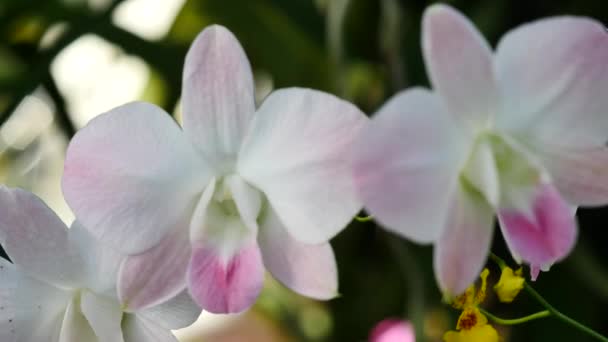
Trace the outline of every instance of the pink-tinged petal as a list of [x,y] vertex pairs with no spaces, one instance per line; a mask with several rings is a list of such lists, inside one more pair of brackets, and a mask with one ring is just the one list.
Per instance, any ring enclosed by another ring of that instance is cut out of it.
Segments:
[[123,332],[124,340],[130,342],[178,342],[177,338],[173,335],[171,331],[158,324],[158,323],[147,319],[138,315],[130,314],[125,314],[125,317],[123,321]]
[[577,148],[543,144],[534,145],[543,164],[551,175],[553,183],[565,199],[571,204],[585,206],[593,206],[604,205],[608,203],[608,148],[603,146],[599,147]]
[[516,260],[522,260],[530,264],[533,281],[537,277],[539,270],[548,271],[551,265],[567,256],[575,244],[577,232],[577,227],[573,212],[570,207],[561,197],[557,190],[551,184],[539,183],[531,194],[532,198],[527,198],[528,206],[524,208],[524,203],[504,204],[504,207],[499,209],[498,216],[503,235],[511,252]]
[[484,127],[498,107],[497,87],[493,70],[492,52],[487,42],[468,19],[448,5],[432,5],[424,12],[422,27],[423,52],[426,65],[433,87],[446,102],[450,112],[470,127],[479,129]]
[[155,247],[141,254],[130,256],[123,262],[119,271],[118,296],[121,302],[131,311],[147,308],[164,302],[172,298],[184,290],[186,286],[186,276],[191,250],[188,232],[182,229],[177,229],[169,234]]
[[454,121],[441,104],[437,96],[424,89],[416,88],[399,93],[389,100],[373,117],[372,121],[362,132],[352,152],[354,154],[353,173],[359,192],[367,210],[384,227],[401,235],[420,243],[428,243],[433,241],[441,234],[449,209],[450,195],[456,187],[458,176],[464,162],[468,148],[473,142],[467,143],[465,136],[454,126]]
[[298,240],[308,243],[319,243],[326,242],[344,228],[361,207],[351,176],[350,149],[356,134],[368,121],[361,111],[351,104],[331,95],[309,89],[291,88],[276,91],[266,98],[254,119],[251,128],[239,154],[238,166],[239,174],[250,184],[263,191],[291,235]]
[[256,300],[263,286],[264,269],[259,248],[255,242],[251,240],[251,243],[243,247],[234,254],[227,257],[219,254],[212,246],[194,246],[188,273],[188,287],[193,298],[204,310],[214,313],[237,313],[248,309]]
[[498,126],[516,135],[522,135],[544,142],[554,142],[556,138],[565,146],[575,146],[584,147],[605,145],[608,135],[608,116],[606,112],[608,101],[606,94],[608,87],[608,35],[600,22],[588,18],[574,17],[557,17],[538,21],[518,27],[506,34],[499,43],[496,56],[496,70],[504,101],[504,107],[497,119]]
[[0,186],[0,242],[8,255],[20,271],[40,280],[56,285],[70,287],[79,286],[85,280],[84,263],[78,249],[73,248],[69,242],[67,228],[57,215],[36,196],[26,191],[19,189],[12,189]]
[[193,300],[187,290],[185,290],[173,298],[163,303],[137,312],[137,315],[149,321],[171,330],[184,328],[195,322],[201,313],[201,309]]
[[86,276],[85,283],[85,287],[92,290],[96,293],[115,296],[116,294],[116,286],[119,267],[126,257],[99,241],[86,229],[76,220],[70,228],[68,234],[69,241],[73,248],[79,250],[84,260],[84,269],[83,271]]
[[[97,337],[97,342],[121,342],[123,339],[121,324],[123,315],[120,305],[115,299],[102,297],[87,291],[82,293],[80,300],[81,302],[80,307],[84,316]],[[83,341],[79,339],[78,341]]]
[[240,177],[236,175],[233,175],[226,178],[225,181],[232,194],[235,203],[238,209],[240,216],[247,228],[254,232],[258,231],[257,219],[262,206],[262,197],[261,193],[246,182]]
[[415,334],[413,325],[409,322],[397,319],[386,319],[376,325],[370,334],[369,342],[415,342]]
[[[79,302],[75,296],[69,303],[65,312],[59,333],[59,338],[55,341],[62,342],[85,341],[89,342],[98,341],[94,332],[87,320],[82,313],[79,304]],[[55,339],[52,338],[49,340],[54,341]]]
[[336,261],[331,245],[327,243],[312,245],[302,243],[292,238],[272,208],[268,208],[260,228],[258,239],[265,267],[280,282],[297,293],[310,297],[323,300],[334,298],[338,293],[338,282]]
[[170,116],[154,105],[143,103],[130,103],[98,116],[76,134],[68,147],[63,178],[63,191],[68,203],[84,226],[104,242],[125,253],[134,254],[142,252],[156,245],[176,224],[192,214],[196,200],[211,177],[211,172],[194,148]]
[[434,249],[434,270],[440,287],[444,293],[450,296],[460,295],[475,281],[485,264],[492,240],[494,212],[487,202],[473,189],[463,184],[451,199],[452,201],[449,216],[447,217],[445,230],[436,243]]
[[241,46],[232,33],[222,26],[213,25],[207,28],[196,38],[187,55],[183,74],[182,105],[184,131],[202,152],[222,171],[222,167],[230,167],[230,165],[221,165],[233,163],[255,110],[254,85],[250,64]]

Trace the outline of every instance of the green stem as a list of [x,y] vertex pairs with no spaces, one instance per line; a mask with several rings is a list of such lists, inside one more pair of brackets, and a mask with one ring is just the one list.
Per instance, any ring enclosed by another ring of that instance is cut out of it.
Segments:
[[608,338],[604,336],[592,329],[573,319],[557,310],[551,305],[535,290],[528,284],[524,283],[525,290],[550,312],[554,316],[565,323],[570,325],[575,328],[595,338],[600,341],[608,342]]
[[[538,302],[549,311],[551,315],[562,321],[567,324],[591,336],[600,341],[608,342],[608,338],[588,327],[564,314],[555,308],[545,299],[533,288],[526,282],[524,282],[524,287],[527,292]],[[491,252],[490,258],[498,264],[502,270],[506,265],[505,261],[499,257],[492,253]]]
[[490,257],[499,267],[502,270],[507,266],[505,261],[503,260],[499,257],[493,253],[490,253]]
[[515,325],[542,318],[548,317],[552,315],[550,311],[548,310],[541,311],[530,315],[519,318],[513,319],[508,319],[500,318],[479,307],[479,310],[491,320],[496,323],[502,325]]

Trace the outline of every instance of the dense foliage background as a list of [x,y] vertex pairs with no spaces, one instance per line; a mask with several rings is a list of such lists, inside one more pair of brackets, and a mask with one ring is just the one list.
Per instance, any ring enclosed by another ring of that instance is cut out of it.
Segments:
[[[62,68],[56,65],[63,54],[91,34],[101,38],[95,44],[110,44],[109,64],[133,57],[145,70],[145,84],[133,97],[119,101],[143,99],[157,104],[174,113],[179,101],[183,60],[189,44],[202,28],[215,22],[227,26],[239,38],[251,61],[261,96],[270,89],[293,86],[317,88],[353,101],[367,113],[373,113],[388,97],[407,86],[428,85],[420,49],[420,24],[422,12],[432,1],[394,0],[178,0],[176,16],[170,20],[168,31],[152,37],[130,28],[129,21],[154,26],[156,18],[145,10],[164,2],[159,0],[86,1],[81,0],[0,0],[0,182],[27,188],[43,196],[66,220],[71,219],[58,191],[65,143],[90,117],[120,104],[102,96],[112,88],[95,87],[97,79],[83,76],[96,67],[94,54],[77,57],[85,66],[69,76],[70,64]],[[364,341],[375,324],[386,317],[402,317],[424,324],[426,341],[438,341],[445,330],[454,328],[458,313],[443,303],[432,273],[431,248],[412,244],[380,229],[372,222],[355,222],[333,241],[339,267],[341,297],[327,303],[316,303],[293,294],[270,280],[262,297],[251,313],[218,329],[201,333],[209,341],[295,340],[308,341]],[[541,276],[534,286],[556,307],[608,335],[608,251],[605,231],[608,227],[608,208],[579,210],[580,234],[576,248],[569,258]],[[608,23],[608,3],[603,0],[580,0],[496,1],[461,0],[449,2],[472,19],[493,45],[507,31],[522,23],[548,16],[566,14],[585,15]],[[498,328],[505,341],[592,341],[587,337],[552,318],[510,328]],[[484,306],[501,317],[519,317],[541,308],[523,293],[512,305],[499,304],[493,295]],[[493,252],[511,261],[500,234],[495,234]],[[102,99],[95,112],[83,114],[78,103]],[[124,11],[131,1],[140,3],[127,19],[118,20],[115,11]],[[121,85],[126,80],[119,71],[109,84]],[[491,281],[496,282],[499,270],[490,262]]]

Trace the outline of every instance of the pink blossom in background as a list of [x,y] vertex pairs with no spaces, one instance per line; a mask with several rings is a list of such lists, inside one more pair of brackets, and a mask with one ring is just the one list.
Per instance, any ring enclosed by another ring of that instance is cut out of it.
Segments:
[[278,90],[270,94],[259,108],[255,107],[253,78],[248,59],[236,38],[223,26],[210,26],[198,36],[187,54],[183,76],[182,106],[183,126],[178,126],[167,113],[154,105],[140,102],[127,104],[97,117],[75,135],[68,148],[63,179],[63,190],[67,201],[77,216],[96,237],[130,256],[121,266],[118,294],[133,309],[148,307],[175,295],[187,287],[194,300],[205,310],[216,313],[239,312],[251,307],[262,288],[265,269],[286,286],[301,294],[318,299],[331,299],[337,294],[337,273],[334,255],[329,240],[344,228],[361,207],[353,182],[348,151],[356,134],[367,121],[365,115],[353,105],[332,95],[308,89],[292,88]]
[[451,295],[462,293],[476,278],[486,261],[492,239],[495,215],[514,260],[530,264],[532,280],[569,254],[576,241],[577,225],[574,216],[576,206],[595,206],[608,203],[608,116],[605,111],[608,106],[608,37],[601,23],[584,17],[557,17],[535,21],[510,31],[500,40],[495,53],[468,19],[448,5],[433,5],[425,11],[422,26],[423,53],[433,89],[413,88],[397,94],[378,110],[369,126],[361,132],[361,138],[354,150],[354,176],[366,208],[385,228],[420,243],[434,243],[434,270],[441,289]]
[[370,333],[369,342],[415,342],[415,335],[413,325],[409,322],[397,319],[386,319],[377,324]]

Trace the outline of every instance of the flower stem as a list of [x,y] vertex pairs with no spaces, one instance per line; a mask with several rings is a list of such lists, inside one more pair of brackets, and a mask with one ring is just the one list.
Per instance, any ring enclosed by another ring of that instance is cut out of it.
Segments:
[[577,321],[562,313],[556,309],[551,305],[535,290],[528,284],[524,282],[524,287],[527,292],[549,311],[550,311],[552,315],[565,323],[570,325],[575,328],[595,338],[600,341],[608,342],[608,338],[602,335],[590,328]]
[[506,319],[500,318],[490,313],[482,308],[478,309],[491,320],[496,323],[502,325],[515,325],[542,318],[548,317],[552,315],[550,311],[548,310],[541,311],[530,315],[519,318],[513,319]]
[[495,254],[494,253],[490,253],[490,257],[499,267],[502,271],[506,266],[506,262],[499,257]]
[[[590,328],[562,313],[554,307],[546,300],[533,288],[526,282],[524,282],[524,287],[527,292],[549,312],[553,316],[567,324],[591,336],[600,341],[608,342],[608,338],[604,336]],[[496,262],[501,269],[506,266],[506,262],[499,257],[492,253],[490,253],[490,258],[495,262]]]

